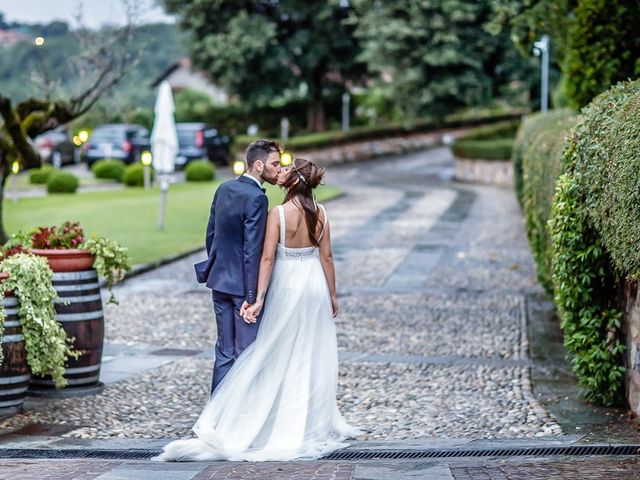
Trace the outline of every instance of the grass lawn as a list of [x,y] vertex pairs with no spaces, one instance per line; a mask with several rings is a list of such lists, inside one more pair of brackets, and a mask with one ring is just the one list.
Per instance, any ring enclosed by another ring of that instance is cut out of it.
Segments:
[[[80,221],[88,237],[94,234],[117,240],[120,244],[128,247],[133,264],[147,263],[188,251],[203,245],[210,206],[215,190],[220,182],[207,183],[184,183],[172,185],[169,190],[165,229],[159,232],[156,227],[160,195],[157,188],[146,191],[136,188],[65,195],[61,194],[35,198],[24,198],[15,203],[10,200],[4,202],[5,227],[10,234],[19,230],[30,230],[38,226],[58,225],[67,220]],[[340,194],[340,189],[328,186],[317,189],[318,201],[324,201]],[[278,188],[269,185],[267,191],[271,206],[278,204],[283,200],[283,192]]]

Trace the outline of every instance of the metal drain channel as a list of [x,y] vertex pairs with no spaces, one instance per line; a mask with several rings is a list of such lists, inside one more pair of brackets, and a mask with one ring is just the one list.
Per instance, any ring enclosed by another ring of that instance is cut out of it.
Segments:
[[[325,460],[393,460],[435,458],[510,457],[519,456],[602,456],[606,455],[619,456],[640,455],[640,445],[581,445],[575,446],[504,448],[480,449],[441,449],[419,450],[345,450],[335,452],[323,458]],[[0,448],[0,458],[39,459],[96,459],[147,460],[161,453],[161,450],[114,450],[62,449],[22,449]]]

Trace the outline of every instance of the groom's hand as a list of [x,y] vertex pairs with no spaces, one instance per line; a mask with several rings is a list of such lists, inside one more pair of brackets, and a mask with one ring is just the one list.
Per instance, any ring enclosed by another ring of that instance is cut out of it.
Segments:
[[247,310],[250,306],[250,304],[245,300],[242,305],[240,309],[240,315],[244,317]]

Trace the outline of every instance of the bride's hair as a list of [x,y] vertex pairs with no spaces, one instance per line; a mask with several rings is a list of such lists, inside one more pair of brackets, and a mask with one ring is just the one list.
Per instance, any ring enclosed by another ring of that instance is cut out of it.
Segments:
[[319,247],[319,240],[316,234],[316,229],[319,221],[319,212],[313,195],[313,191],[321,182],[326,169],[317,166],[312,161],[300,158],[296,158],[291,165],[291,168],[282,186],[286,189],[285,203],[297,197],[303,209],[309,236],[313,245]]

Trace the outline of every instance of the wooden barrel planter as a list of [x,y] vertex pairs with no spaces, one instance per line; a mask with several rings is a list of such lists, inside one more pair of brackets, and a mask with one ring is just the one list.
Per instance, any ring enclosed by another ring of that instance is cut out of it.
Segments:
[[58,320],[68,335],[75,338],[73,347],[82,353],[78,359],[69,358],[65,374],[68,384],[64,389],[56,389],[53,381],[50,376],[32,376],[28,393],[33,396],[50,397],[64,397],[100,393],[105,386],[99,380],[104,338],[104,317],[98,275],[94,268],[89,270],[53,273],[53,286],[59,298],[54,302]]
[[21,322],[18,317],[18,310],[19,304],[16,296],[7,296],[2,299],[6,315],[4,326],[4,333],[1,346],[3,354],[3,360],[0,366],[0,415],[7,415],[15,413],[22,409],[22,405],[27,394],[28,385],[31,375],[26,359],[26,351]]

